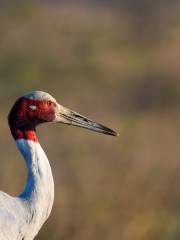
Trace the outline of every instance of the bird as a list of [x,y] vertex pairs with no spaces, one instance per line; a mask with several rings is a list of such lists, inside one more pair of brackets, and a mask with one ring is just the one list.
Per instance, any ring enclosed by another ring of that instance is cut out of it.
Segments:
[[54,198],[54,182],[50,164],[47,157],[38,140],[36,131],[36,127],[40,124],[53,122],[58,123],[62,123],[88,129],[97,132],[114,136],[118,134],[113,130],[86,117],[59,104],[54,97],[47,93],[42,91],[32,91],[18,98],[11,109],[8,116],[8,121],[11,133],[15,141],[17,147],[25,160],[27,171],[27,178],[24,189],[18,196],[14,197],[0,190],[0,240],[33,240],[49,216],[52,209]]

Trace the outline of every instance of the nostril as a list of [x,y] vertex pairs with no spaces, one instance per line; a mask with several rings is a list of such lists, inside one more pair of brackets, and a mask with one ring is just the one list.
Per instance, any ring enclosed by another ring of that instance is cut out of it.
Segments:
[[88,119],[84,118],[82,118],[84,122],[85,122],[89,123]]

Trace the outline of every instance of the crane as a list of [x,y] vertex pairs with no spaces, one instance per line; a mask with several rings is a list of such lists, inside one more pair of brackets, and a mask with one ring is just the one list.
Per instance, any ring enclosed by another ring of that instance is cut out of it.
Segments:
[[50,122],[63,123],[89,129],[98,132],[114,136],[118,136],[116,132],[77,113],[61,105],[49,94],[41,91],[33,91],[28,93],[17,99],[8,116],[8,120],[11,133],[16,143],[18,149],[22,155],[25,161],[27,170],[27,180],[23,192],[15,198],[1,191],[0,192],[0,240],[33,240],[50,214],[54,199],[54,183],[50,165],[45,153],[38,141],[36,133],[36,127],[40,124]]

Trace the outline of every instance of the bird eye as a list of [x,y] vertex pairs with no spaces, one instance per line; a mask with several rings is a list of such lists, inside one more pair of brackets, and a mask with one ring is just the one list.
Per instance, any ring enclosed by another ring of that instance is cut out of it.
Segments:
[[46,100],[42,102],[44,103],[43,104],[51,106],[49,105],[51,105],[51,101]]

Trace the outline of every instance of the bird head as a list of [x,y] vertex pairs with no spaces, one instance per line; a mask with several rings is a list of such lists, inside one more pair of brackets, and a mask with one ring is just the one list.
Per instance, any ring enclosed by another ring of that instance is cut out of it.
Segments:
[[42,123],[49,122],[63,123],[66,124],[84,128],[101,133],[110,135],[117,136],[117,133],[111,129],[104,126],[94,121],[89,119],[86,117],[59,104],[52,96],[47,93],[40,91],[33,91],[19,98],[15,103],[10,112],[8,117],[9,123],[11,129],[23,129],[27,130],[28,129],[33,130],[38,125]]

